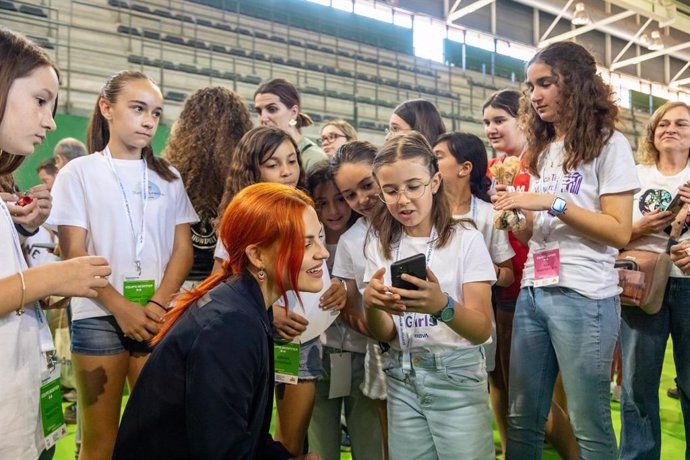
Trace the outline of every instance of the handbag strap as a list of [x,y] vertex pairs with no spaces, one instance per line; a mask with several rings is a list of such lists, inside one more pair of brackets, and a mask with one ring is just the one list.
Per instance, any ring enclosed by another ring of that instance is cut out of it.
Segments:
[[671,225],[670,239],[675,241],[679,238],[686,221],[687,216],[690,208],[690,204],[686,203],[683,206],[676,216],[674,220]]

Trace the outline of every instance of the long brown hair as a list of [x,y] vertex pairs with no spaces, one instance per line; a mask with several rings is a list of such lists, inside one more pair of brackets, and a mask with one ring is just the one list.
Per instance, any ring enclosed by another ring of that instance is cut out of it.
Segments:
[[[556,42],[537,52],[527,65],[527,67],[537,62],[542,62],[550,67],[559,91],[558,123],[564,133],[564,143],[565,157],[563,163],[564,174],[572,171],[582,163],[589,163],[600,155],[603,148],[613,135],[618,115],[618,109],[613,99],[613,92],[597,72],[596,62],[593,56],[581,45],[571,42]],[[553,123],[543,121],[532,106],[528,91],[521,100],[520,120],[528,142],[527,161],[530,172],[538,178],[540,157],[550,143],[556,140],[556,130]]]
[[[54,70],[59,80],[59,70],[48,55],[37,45],[31,42],[22,36],[5,28],[0,28],[0,125],[5,115],[9,90],[13,82],[17,79],[25,77],[32,73],[36,68],[47,66]],[[11,173],[17,169],[24,160],[25,156],[4,152],[0,148],[0,175]],[[57,106],[57,94],[53,111],[54,116]]]
[[434,144],[439,136],[447,131],[441,115],[434,104],[424,99],[411,99],[403,102],[396,107],[393,113],[403,119],[413,130],[417,131],[425,137],[429,144]]
[[651,117],[648,122],[645,129],[645,134],[640,143],[637,154],[637,159],[640,164],[651,165],[658,164],[660,153],[656,147],[654,141],[656,128],[666,113],[670,110],[679,107],[683,107],[690,115],[690,106],[684,102],[676,101],[670,101],[665,103],[656,110]]
[[241,98],[229,89],[221,87],[208,87],[197,91],[187,99],[171,133],[163,155],[180,173],[189,197],[197,214],[211,218],[215,217],[222,197],[229,164],[235,147],[246,132],[252,128],[249,110]]
[[[108,122],[102,114],[100,108],[99,103],[102,98],[110,104],[115,104],[120,93],[126,84],[131,81],[142,80],[147,80],[157,87],[156,83],[142,72],[136,71],[125,70],[114,75],[109,78],[101,90],[97,99],[87,130],[87,137],[86,142],[89,153],[100,152],[108,145],[110,134]],[[157,173],[164,181],[172,182],[178,178],[169,167],[169,163],[165,159],[154,156],[153,150],[150,144],[142,149],[142,156],[146,161],[149,168]]]
[[[275,247],[275,263],[271,266],[265,267],[276,281],[278,289],[287,305],[287,289],[293,289],[299,299],[298,286],[297,282],[304,255],[304,226],[303,215],[306,208],[313,205],[313,201],[303,192],[293,187],[275,183],[259,183],[244,188],[229,204],[223,215],[219,232],[220,240],[228,252],[228,259],[223,261],[221,270],[211,275],[194,289],[181,293],[176,300],[172,309],[166,314],[165,321],[160,331],[152,340],[152,344],[159,343],[186,310],[202,296],[229,277],[242,274],[249,276],[248,267],[250,263],[245,252],[247,247],[254,246],[265,248]],[[288,286],[284,275],[287,275]]]
[[[400,160],[422,160],[432,178],[439,172],[438,160],[433,153],[431,145],[420,133],[413,131],[387,141],[374,159],[373,164],[374,177],[381,167],[387,165],[393,165]],[[391,259],[393,245],[400,241],[404,226],[392,216],[387,207],[380,206],[375,209],[370,228],[367,233],[367,242],[372,234],[376,234],[385,259]],[[452,216],[450,204],[442,180],[437,191],[433,196],[432,207],[432,222],[438,233],[435,247],[440,248],[448,244],[455,230],[456,222]]]
[[237,145],[230,163],[229,171],[226,179],[224,193],[217,215],[223,215],[225,209],[237,193],[247,186],[261,181],[261,165],[270,159],[283,142],[291,143],[297,155],[300,171],[298,187],[305,188],[305,177],[299,149],[288,133],[277,128],[261,126],[252,129],[245,134]]

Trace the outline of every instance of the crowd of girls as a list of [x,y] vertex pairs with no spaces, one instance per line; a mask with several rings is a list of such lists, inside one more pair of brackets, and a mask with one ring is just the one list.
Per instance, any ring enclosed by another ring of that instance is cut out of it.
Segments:
[[[355,128],[340,119],[325,123],[316,144],[300,132],[313,121],[301,111],[298,90],[281,78],[262,83],[252,102],[261,126],[253,128],[248,109],[237,95],[224,88],[202,88],[187,100],[161,158],[150,148],[164,110],[160,88],[142,72],[122,71],[109,78],[98,96],[86,137],[90,153],[62,166],[52,188],[34,186],[21,204],[10,175],[55,126],[59,71],[45,53],[19,35],[0,30],[0,176],[4,190],[0,206],[0,286],[0,365],[4,392],[0,399],[0,458],[51,459],[62,424],[51,424],[45,391],[57,378],[53,344],[38,300],[50,295],[72,296],[71,336],[82,429],[80,459],[195,458],[338,459],[342,430],[348,434],[354,459],[492,459],[501,450],[507,459],[540,459],[545,436],[563,458],[660,458],[661,452],[658,388],[666,341],[672,335],[683,414],[689,413],[688,316],[683,310],[690,270],[687,207],[676,217],[664,209],[676,194],[690,204],[690,107],[668,102],[651,117],[636,168],[629,142],[614,128],[618,113],[611,91],[598,74],[594,58],[580,45],[560,41],[538,51],[528,63],[524,94],[509,89],[492,94],[482,108],[487,141],[500,156],[489,163],[484,141],[471,134],[447,132],[439,111],[428,100],[407,100],[394,109],[383,146],[359,140]],[[652,316],[620,304],[614,257],[620,248],[670,252],[674,265],[660,312]],[[28,269],[20,244],[46,222],[57,229],[63,262]],[[613,429],[609,399],[609,373],[620,330],[623,360],[622,424],[620,450]],[[274,344],[296,341],[294,383],[274,383]],[[416,255],[424,259],[425,276],[400,275],[403,285],[393,282],[391,264]],[[514,156],[521,165],[511,186],[494,182],[488,168]],[[494,227],[494,212],[515,210],[522,212],[527,225],[509,232]],[[337,318],[318,337],[300,340],[311,323],[308,312]],[[120,412],[125,381],[132,391],[121,421]],[[493,446],[491,406],[502,444]],[[668,242],[670,225],[681,225],[680,238]],[[269,433],[275,397],[275,437]]]

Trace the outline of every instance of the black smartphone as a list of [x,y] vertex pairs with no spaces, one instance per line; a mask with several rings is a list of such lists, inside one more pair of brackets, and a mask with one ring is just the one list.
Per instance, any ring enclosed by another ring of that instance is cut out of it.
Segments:
[[417,286],[401,279],[401,275],[405,273],[411,276],[426,280],[426,259],[424,255],[420,253],[415,255],[395,262],[391,264],[391,274],[392,286],[398,288],[410,290],[418,290]]

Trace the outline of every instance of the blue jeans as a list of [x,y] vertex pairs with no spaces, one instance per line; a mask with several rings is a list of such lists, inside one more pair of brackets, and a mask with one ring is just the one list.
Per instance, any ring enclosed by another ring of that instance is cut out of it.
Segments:
[[401,353],[392,350],[384,365],[387,376],[388,406],[389,460],[479,459],[484,460],[495,458],[488,398],[488,388],[484,357],[481,346],[449,352],[433,354],[429,353],[411,354],[411,371],[403,372]]
[[[659,412],[659,387],[667,340],[670,334],[672,338],[674,359],[685,429],[686,440],[690,439],[690,403],[688,397],[690,393],[690,279],[678,278],[669,278],[661,310],[656,315],[648,315],[637,307],[622,307],[621,341],[623,365],[623,377],[621,405],[621,418],[622,424],[620,454],[620,459],[659,459],[661,448],[661,432]],[[686,443],[686,459],[690,458]]]
[[509,409],[506,459],[541,459],[545,425],[551,403],[554,383],[560,369],[567,398],[570,420],[580,448],[580,459],[614,459],[618,453],[610,408],[610,374],[613,352],[619,329],[619,302],[617,296],[599,300],[588,298],[568,288],[553,286],[538,288],[522,288],[517,302],[513,325],[512,347],[510,356]]

